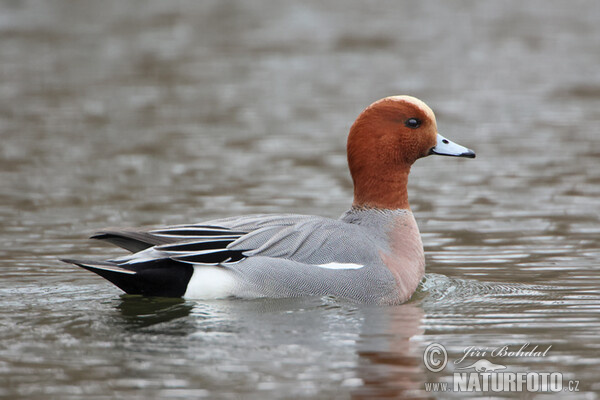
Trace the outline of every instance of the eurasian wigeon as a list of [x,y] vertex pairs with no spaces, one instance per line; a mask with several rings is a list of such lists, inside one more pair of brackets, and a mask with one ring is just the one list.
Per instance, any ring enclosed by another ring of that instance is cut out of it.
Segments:
[[408,203],[407,184],[411,165],[418,159],[433,154],[460,157],[475,158],[473,151],[450,141],[438,134],[434,113],[425,103],[411,96],[393,96],[376,101],[363,111],[351,127],[347,144],[348,163],[354,184],[354,200],[351,208],[338,219],[292,214],[242,216],[148,230],[127,229],[102,231],[91,237],[110,242],[130,251],[131,255],[107,261],[64,260],[96,273],[130,294],[198,299],[321,296],[331,296],[363,303],[396,304],[407,301],[416,289],[425,272],[424,252],[419,230]]

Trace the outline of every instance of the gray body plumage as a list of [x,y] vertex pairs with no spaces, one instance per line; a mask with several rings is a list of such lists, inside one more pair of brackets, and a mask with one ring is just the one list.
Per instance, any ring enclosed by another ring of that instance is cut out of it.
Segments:
[[[174,226],[146,231],[136,230],[104,231],[95,236],[130,250],[133,254],[106,262],[92,262],[67,260],[99,274],[129,293],[155,295],[161,278],[182,275],[174,281],[183,288],[159,291],[157,295],[172,295],[196,298],[218,298],[231,296],[244,298],[273,297],[332,296],[364,303],[392,304],[406,301],[416,286],[415,282],[400,282],[398,277],[383,260],[383,254],[394,258],[395,245],[394,240],[404,229],[408,235],[403,248],[414,249],[414,254],[420,255],[413,264],[401,267],[418,271],[423,269],[422,247],[412,212],[405,210],[351,209],[338,219],[293,214],[273,215],[253,215],[212,220],[198,224]],[[411,229],[416,230],[417,241],[410,243]],[[146,289],[145,282],[151,280],[152,291]]]
[[[392,303],[398,301],[397,284],[393,274],[382,261],[381,252],[391,253],[389,242],[389,231],[394,229],[394,220],[396,216],[413,217],[407,210],[360,210],[352,209],[344,214],[339,220],[312,216],[292,215],[265,220],[265,216],[244,217],[227,221],[219,220],[209,222],[234,229],[257,229],[229,245],[230,249],[253,248],[243,253],[249,258],[224,266],[234,272],[240,283],[238,288],[240,297],[291,297],[311,295],[330,295],[367,303]],[[330,269],[317,266],[330,263],[342,263],[362,265],[365,267],[354,269]]]

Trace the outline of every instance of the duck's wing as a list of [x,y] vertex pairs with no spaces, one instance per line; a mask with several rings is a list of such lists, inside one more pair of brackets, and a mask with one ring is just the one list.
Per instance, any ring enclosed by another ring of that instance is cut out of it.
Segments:
[[171,243],[184,242],[199,239],[236,239],[247,232],[237,231],[225,227],[210,225],[180,225],[162,228],[145,230],[132,228],[118,229],[108,229],[97,232],[91,238],[105,241],[114,244],[131,252],[136,253],[155,246],[165,245]]
[[[302,262],[316,262],[320,260],[318,256],[319,249],[327,248],[329,254],[335,254],[329,247],[340,247],[335,244],[344,241],[346,235],[340,226],[347,226],[352,229],[352,225],[333,219],[311,216],[287,214],[289,215],[256,215],[209,221],[200,224],[172,226],[148,230],[125,229],[121,230],[106,230],[95,234],[92,238],[108,241],[134,253],[107,261],[125,268],[145,262],[167,258],[172,260],[194,264],[214,265],[235,262],[247,257],[259,255],[277,258],[287,258]],[[317,259],[310,254],[317,253]]]
[[368,235],[362,227],[334,219],[318,217],[311,217],[286,226],[268,226],[249,232],[228,245],[229,250],[242,250],[245,257],[263,256],[278,259],[285,259],[307,264],[318,265],[328,263],[359,263],[368,258],[365,252],[377,247],[371,242],[372,238]]
[[175,297],[182,296],[193,272],[193,267],[202,265],[218,267],[225,263],[234,263],[245,258],[244,251],[253,249],[237,246],[233,249],[228,246],[249,233],[259,231],[264,234],[266,229],[272,229],[274,233],[281,229],[310,218],[302,215],[252,215],[211,221],[198,224],[172,226],[154,229],[108,229],[97,233],[91,238],[103,240],[129,250],[133,254],[106,261],[63,259],[62,261],[74,264],[93,272],[108,280],[129,294],[140,294]]
[[[361,274],[379,258],[377,242],[361,226],[329,218],[295,215],[246,216],[244,217],[210,221],[195,225],[181,225],[144,231],[104,231],[101,238],[131,250],[142,249],[132,254],[106,261],[65,260],[102,276],[129,294],[176,297],[187,296],[189,286],[193,289],[192,297],[213,298],[232,296],[253,297],[266,295],[275,297],[310,294],[336,294],[346,297],[366,298],[367,294],[356,295],[355,291],[348,292]],[[385,275],[379,274],[382,287],[394,280]],[[371,269],[365,273],[372,281],[376,277]]]
[[273,215],[269,214],[257,214],[245,216],[226,218],[203,222],[199,224],[179,225],[155,229],[125,228],[108,228],[95,233],[91,238],[106,241],[134,253],[156,246],[179,242],[194,241],[198,239],[217,239],[238,238],[244,234],[266,226],[288,226],[314,217],[304,215],[292,214]]

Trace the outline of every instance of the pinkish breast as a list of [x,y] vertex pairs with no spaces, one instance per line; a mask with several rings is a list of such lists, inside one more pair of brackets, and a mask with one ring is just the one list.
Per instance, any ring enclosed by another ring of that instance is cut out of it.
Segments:
[[424,275],[425,269],[425,262],[423,246],[420,233],[412,212],[409,211],[396,217],[391,225],[391,229],[388,231],[390,247],[390,251],[381,253],[381,257],[384,263],[393,274],[397,282],[398,290],[399,302],[405,302],[411,297]]

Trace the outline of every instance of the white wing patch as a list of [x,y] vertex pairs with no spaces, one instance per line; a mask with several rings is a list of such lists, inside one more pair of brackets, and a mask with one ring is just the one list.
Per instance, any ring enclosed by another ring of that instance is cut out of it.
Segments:
[[317,267],[329,269],[359,269],[364,267],[364,265],[357,264],[353,263],[343,263],[331,262],[329,263],[316,265]]

